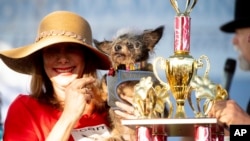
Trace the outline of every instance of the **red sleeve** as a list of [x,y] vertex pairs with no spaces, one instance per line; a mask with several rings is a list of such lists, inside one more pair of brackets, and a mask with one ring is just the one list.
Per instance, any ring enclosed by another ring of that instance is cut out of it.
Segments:
[[[58,120],[60,118],[61,112],[62,111],[54,110],[56,109],[44,105],[40,103],[36,100],[27,95],[19,95],[12,103],[9,108],[8,111],[5,122],[4,123],[4,129],[3,140],[6,141],[44,141],[50,132],[54,125]],[[100,115],[102,114],[94,113],[93,115],[89,116],[84,116],[80,119],[78,123],[77,128],[81,128],[86,127],[98,125],[103,123],[107,124],[107,121],[105,117],[107,116],[106,114]],[[73,140],[72,136],[70,136],[70,139]]]
[[36,135],[34,127],[32,124],[33,124],[32,112],[29,111],[29,108],[33,106],[32,105],[28,105],[25,101],[25,99],[29,96],[19,95],[13,102],[10,106],[8,110],[8,111],[4,125],[4,131],[3,140],[6,141],[37,141],[38,139],[37,135]]

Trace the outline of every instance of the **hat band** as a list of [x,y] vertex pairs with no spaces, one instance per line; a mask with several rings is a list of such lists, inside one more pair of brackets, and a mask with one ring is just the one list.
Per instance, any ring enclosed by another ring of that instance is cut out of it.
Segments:
[[76,34],[76,33],[68,31],[60,30],[51,30],[49,31],[45,31],[40,33],[38,37],[37,37],[35,42],[37,42],[41,40],[43,38],[50,36],[65,36],[77,39],[77,40],[85,42],[87,40],[81,36]]

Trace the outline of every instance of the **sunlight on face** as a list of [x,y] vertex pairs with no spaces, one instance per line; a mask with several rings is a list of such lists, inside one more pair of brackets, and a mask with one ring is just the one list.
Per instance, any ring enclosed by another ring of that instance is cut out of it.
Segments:
[[70,44],[64,43],[66,44],[59,44],[43,49],[43,54],[44,68],[47,75],[51,81],[54,86],[66,87],[67,86],[74,80],[77,78],[82,77],[84,68],[84,61],[83,50],[78,46]]

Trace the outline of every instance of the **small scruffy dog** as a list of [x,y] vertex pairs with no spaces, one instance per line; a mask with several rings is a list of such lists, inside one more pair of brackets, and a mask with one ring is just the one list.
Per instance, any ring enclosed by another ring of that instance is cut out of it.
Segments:
[[[97,48],[98,49],[103,52],[109,56],[112,63],[111,69],[109,71],[107,75],[111,78],[116,76],[117,72],[118,74],[120,69],[128,73],[131,71],[148,71],[152,72],[152,65],[147,62],[150,56],[150,53],[152,53],[156,44],[158,43],[162,36],[164,30],[164,26],[160,26],[155,29],[146,30],[139,32],[135,30],[120,30],[115,38],[111,41],[105,40],[101,42],[94,40],[94,43]],[[112,137],[107,140],[110,141],[123,141],[127,140],[132,141],[136,140],[135,137],[135,130],[121,124],[120,118],[115,114],[113,109],[115,108],[114,104],[110,104],[117,100],[117,99],[112,100],[112,96],[109,91],[108,93],[110,101],[107,102],[111,108],[109,112],[112,124],[112,134],[111,132]],[[133,96],[134,86],[139,82],[139,78],[137,81],[126,81],[118,85],[116,89],[113,86],[112,90],[115,89],[117,94],[121,99],[122,95],[128,96],[132,98]],[[116,82],[111,85],[115,85],[119,82]],[[106,78],[102,80],[107,80]],[[109,88],[110,82],[108,86]],[[124,98],[122,101],[124,102]]]

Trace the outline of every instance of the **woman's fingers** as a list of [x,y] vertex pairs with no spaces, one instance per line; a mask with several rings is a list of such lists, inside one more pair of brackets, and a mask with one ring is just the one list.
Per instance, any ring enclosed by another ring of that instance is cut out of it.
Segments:
[[97,80],[92,77],[84,77],[82,78],[76,79],[76,80],[72,82],[71,86],[77,88],[78,89],[87,88],[91,88],[94,82],[95,84],[96,81]]
[[90,102],[90,101],[93,97],[93,92],[91,88],[85,88],[87,87],[83,88],[79,90],[78,91],[82,94],[83,94],[85,99],[87,103]]
[[122,111],[118,110],[115,110],[115,113],[120,116],[126,119],[135,119],[136,117],[134,115],[134,107],[130,105],[119,102],[114,103],[116,104],[116,106],[120,108],[121,110],[122,108]]
[[91,100],[94,96],[93,97],[94,92],[92,91],[94,86],[95,81],[96,80],[92,77],[80,78],[73,81],[65,90],[66,96],[65,94],[64,106],[67,112],[68,110],[70,114],[73,111],[80,114],[84,111],[87,105],[90,104]]
[[127,101],[131,104],[133,103],[133,97],[130,97],[125,95],[121,95],[121,98]]
[[135,116],[119,110],[114,110],[115,113],[124,119],[136,119],[136,117]]

